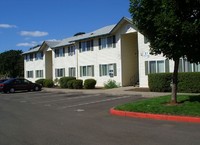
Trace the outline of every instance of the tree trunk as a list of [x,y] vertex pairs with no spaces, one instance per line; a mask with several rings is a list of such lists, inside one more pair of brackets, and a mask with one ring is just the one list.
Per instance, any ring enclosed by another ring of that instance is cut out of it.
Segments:
[[174,70],[172,82],[172,90],[171,103],[176,104],[177,102],[177,92],[178,78],[178,73],[179,63],[179,59],[175,59],[177,60],[174,60],[175,64],[174,66]]

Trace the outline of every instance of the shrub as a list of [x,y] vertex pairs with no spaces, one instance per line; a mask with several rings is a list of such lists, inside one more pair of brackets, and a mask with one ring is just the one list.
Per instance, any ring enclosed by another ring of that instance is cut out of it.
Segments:
[[109,80],[105,83],[104,84],[104,88],[109,89],[114,88],[118,88],[119,86],[116,82],[115,80]]
[[76,89],[82,89],[83,87],[83,80],[77,79],[78,80],[73,80],[73,88]]
[[44,80],[46,79],[39,79],[35,81],[35,83],[40,84],[43,86],[44,86]]
[[189,72],[185,73],[179,73],[178,80],[178,92],[191,93],[200,93],[200,73],[198,72]]
[[86,79],[84,82],[84,88],[87,89],[94,89],[96,84],[96,80],[92,79]]
[[[200,93],[200,73],[198,72],[187,72],[183,73],[179,73],[178,76],[178,92],[189,93]],[[150,74],[148,75],[149,87],[150,91],[161,92],[170,92],[171,90],[171,85],[170,87],[172,80],[172,73],[162,73],[158,74]]]
[[170,92],[171,90],[171,86],[170,86],[172,79],[172,73],[160,73],[158,74],[150,74],[148,75],[148,79],[149,87],[150,91],[157,92]]
[[59,84],[60,82],[60,87],[63,88],[68,88],[68,84],[67,86],[68,81],[77,79],[74,77],[62,77],[61,79],[60,77]]
[[54,86],[54,84],[53,80],[49,79],[45,79],[43,84],[45,88],[46,87],[50,88]]
[[69,80],[67,83],[67,85],[69,89],[73,89],[73,82],[76,80]]

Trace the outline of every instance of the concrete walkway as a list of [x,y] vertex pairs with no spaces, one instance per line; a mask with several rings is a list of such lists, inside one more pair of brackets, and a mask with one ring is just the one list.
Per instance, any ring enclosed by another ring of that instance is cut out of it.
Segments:
[[145,92],[134,91],[135,87],[129,86],[131,87],[123,87],[111,89],[82,89],[74,90],[76,89],[68,89],[52,88],[43,88],[43,91],[48,92],[57,92],[66,93],[70,92],[70,93],[74,92],[74,93],[76,92],[86,94],[95,94],[100,93],[104,94],[119,95],[139,95],[146,98],[154,97],[159,96],[167,95],[171,94],[168,92],[168,93],[152,92]]

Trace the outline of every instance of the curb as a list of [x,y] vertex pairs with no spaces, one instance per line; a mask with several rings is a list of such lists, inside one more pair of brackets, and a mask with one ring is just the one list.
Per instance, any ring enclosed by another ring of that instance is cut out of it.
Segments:
[[122,111],[116,110],[113,108],[110,109],[110,114],[118,116],[128,117],[141,118],[145,118],[157,120],[165,120],[170,121],[185,122],[200,123],[200,117],[197,117],[183,116],[168,115],[156,114],[144,113],[134,112]]

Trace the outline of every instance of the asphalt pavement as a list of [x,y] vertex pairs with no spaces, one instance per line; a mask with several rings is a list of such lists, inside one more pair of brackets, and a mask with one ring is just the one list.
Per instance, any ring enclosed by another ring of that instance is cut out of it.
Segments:
[[40,92],[19,92],[12,94],[0,94],[0,145],[199,145],[200,131],[200,125],[193,123],[185,123],[166,121],[161,121],[146,119],[127,118],[114,116],[110,115],[109,109],[117,105],[146,98],[141,94],[130,91],[126,91],[127,88],[122,90],[109,91],[105,90],[96,90],[96,92],[93,90],[75,90],[51,89],[49,90],[45,89]]

